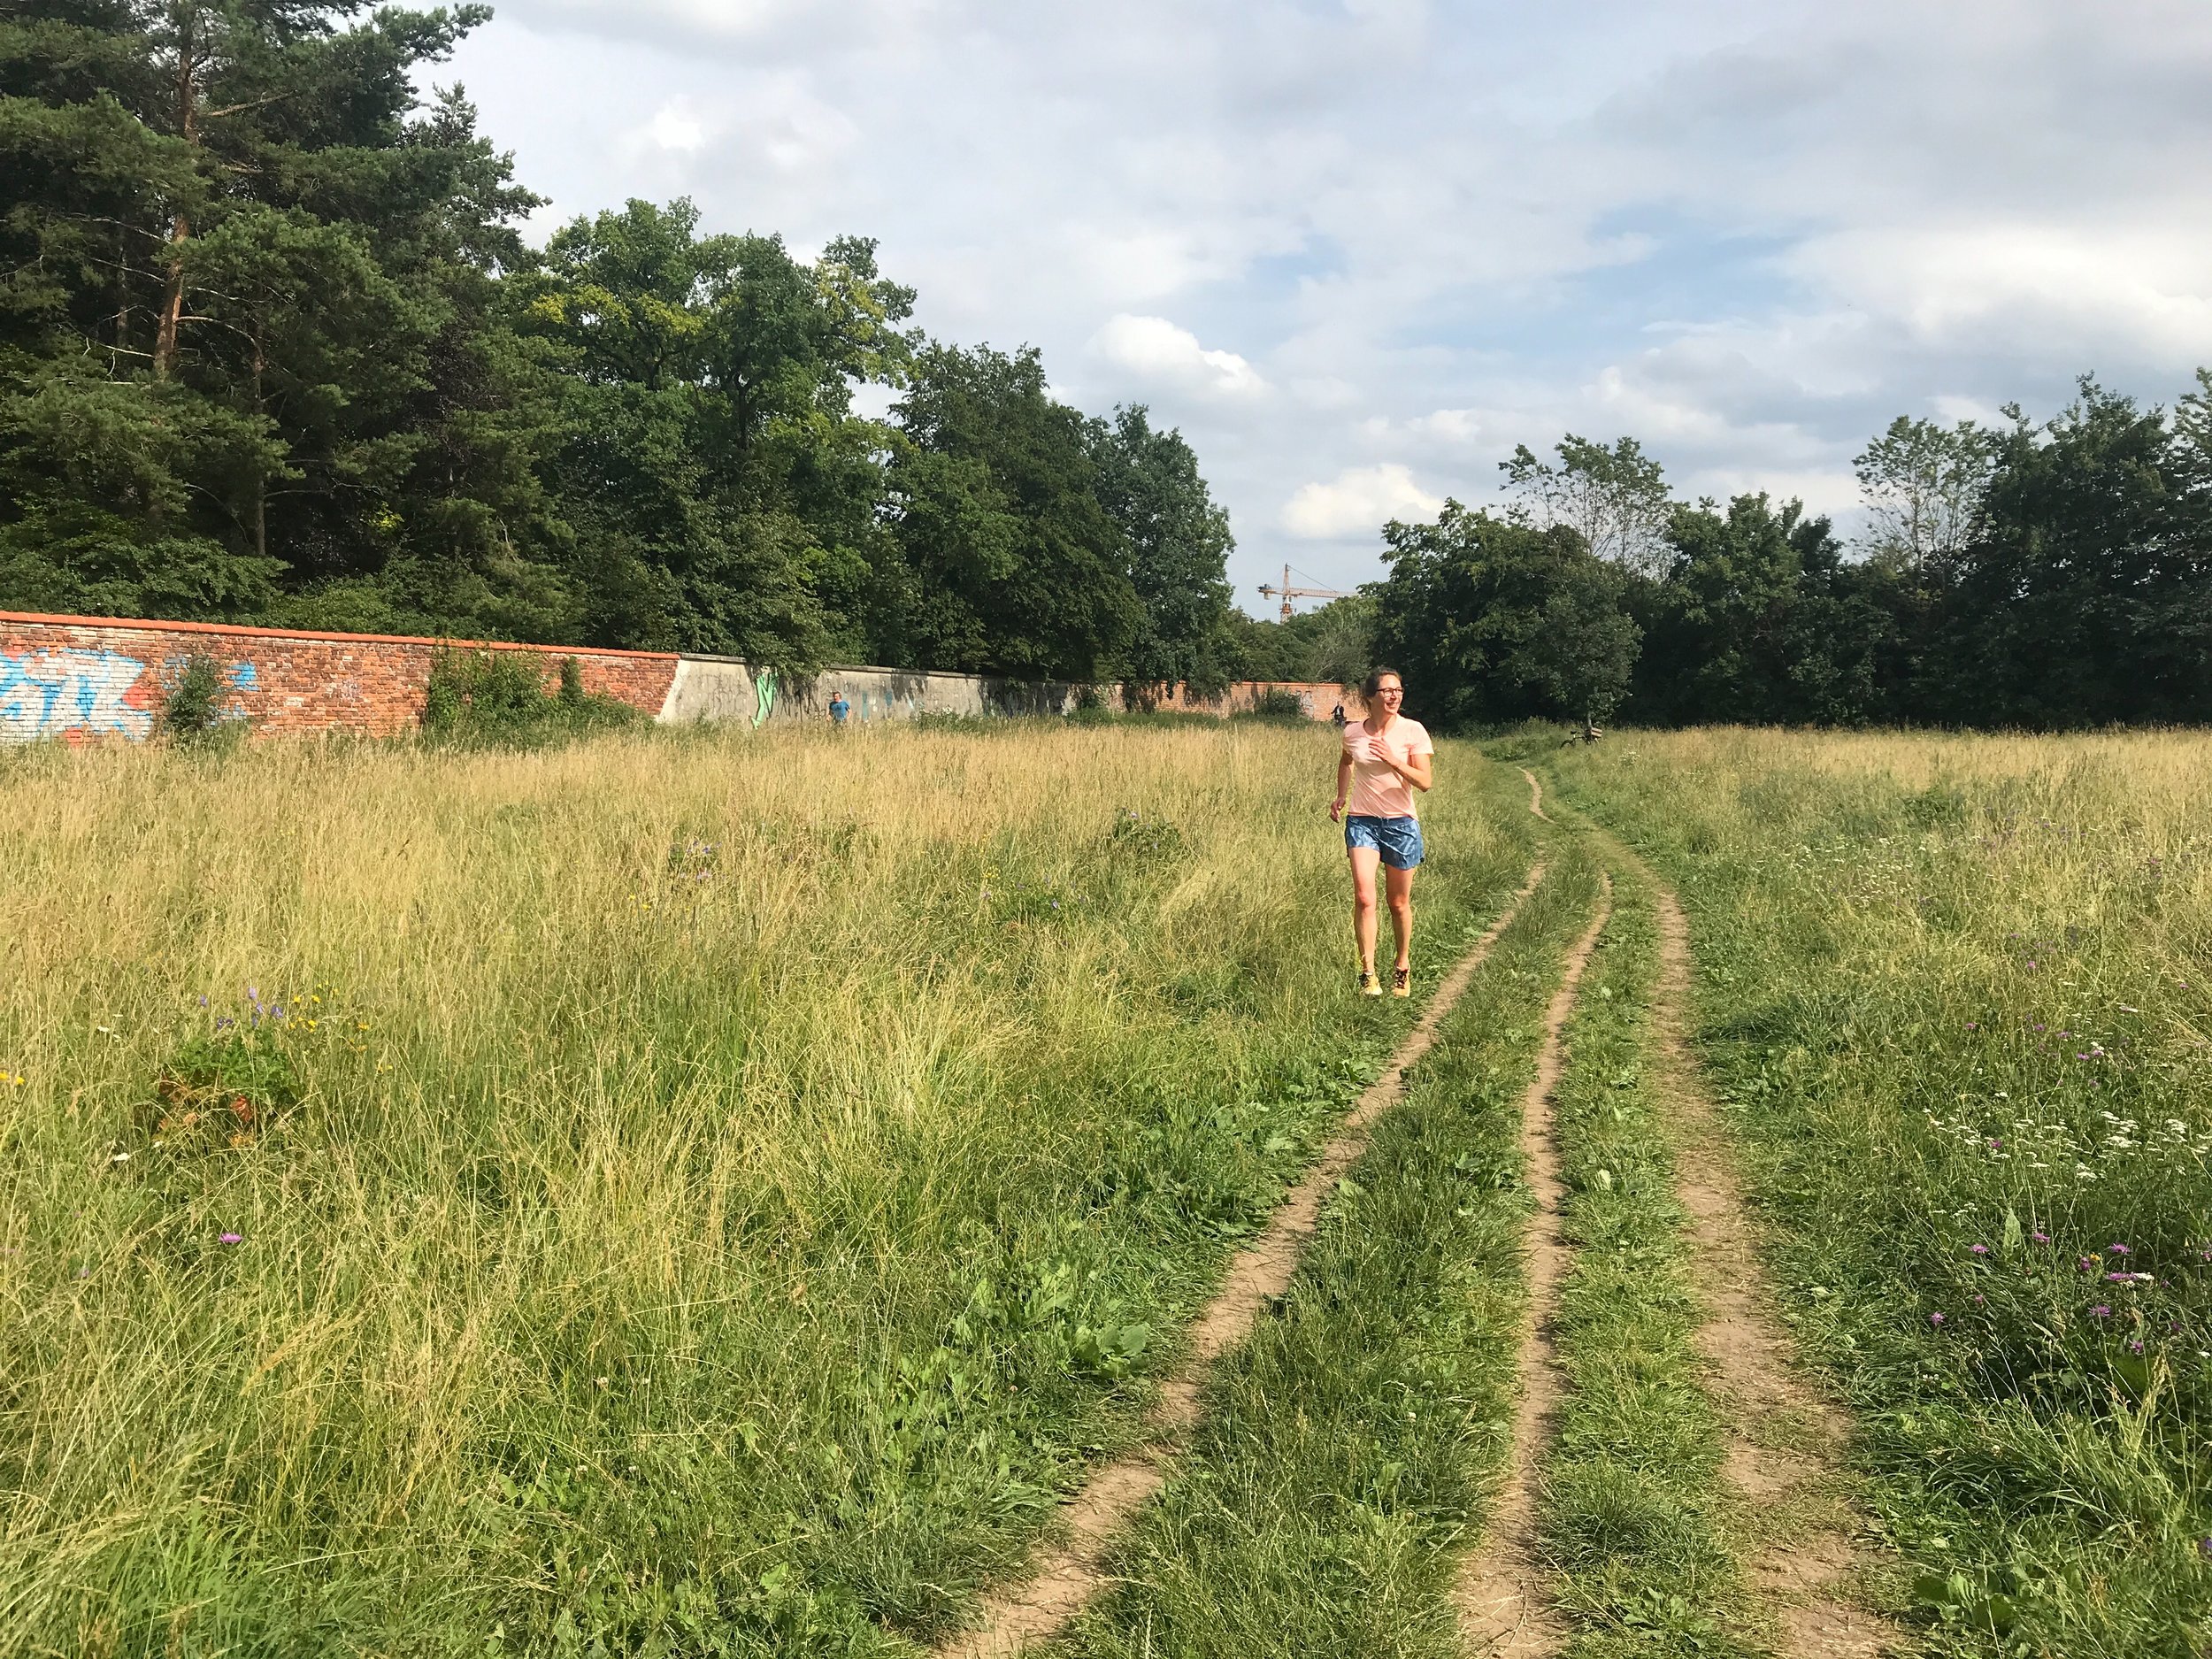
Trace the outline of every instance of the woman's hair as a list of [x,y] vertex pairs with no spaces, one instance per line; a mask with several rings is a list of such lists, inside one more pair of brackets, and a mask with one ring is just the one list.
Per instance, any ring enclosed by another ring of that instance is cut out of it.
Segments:
[[1378,696],[1381,688],[1381,681],[1386,676],[1398,679],[1402,687],[1403,677],[1397,670],[1386,666],[1372,669],[1363,682],[1361,687],[1363,696],[1371,701]]

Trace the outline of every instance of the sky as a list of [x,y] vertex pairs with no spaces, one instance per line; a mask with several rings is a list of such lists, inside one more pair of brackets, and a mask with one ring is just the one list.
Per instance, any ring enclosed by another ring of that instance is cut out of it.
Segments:
[[1303,585],[1348,588],[1380,575],[1381,524],[1499,500],[1500,463],[1520,442],[1544,452],[1565,434],[1640,440],[1685,500],[1763,489],[1856,524],[1853,458],[1894,416],[1997,419],[2007,403],[2054,413],[2085,373],[2154,403],[2178,397],[2212,357],[2212,12],[2203,0],[1590,0],[1571,7],[1421,0],[498,0],[496,13],[434,78],[463,83],[523,182],[549,199],[533,233],[634,197],[695,199],[708,230],[778,232],[803,254],[841,233],[876,237],[885,273],[919,289],[917,322],[938,339],[1040,348],[1056,394],[1093,414],[1137,402],[1188,437],[1238,538],[1229,572],[1248,611],[1287,561]]

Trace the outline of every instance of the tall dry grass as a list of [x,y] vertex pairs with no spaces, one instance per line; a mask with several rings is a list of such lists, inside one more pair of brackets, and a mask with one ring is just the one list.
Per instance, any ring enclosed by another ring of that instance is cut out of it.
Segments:
[[[1083,1459],[1123,1433],[1178,1321],[1405,1017],[1348,997],[1340,852],[1321,813],[1333,757],[1326,732],[1021,728],[618,739],[525,756],[274,745],[225,758],[151,750],[1,754],[0,922],[11,944],[0,1029],[0,1651],[62,1653],[890,1652],[946,1625],[979,1582],[1017,1557]],[[1446,756],[1423,895],[1433,960],[1525,864],[1517,803],[1470,787],[1470,751]]]

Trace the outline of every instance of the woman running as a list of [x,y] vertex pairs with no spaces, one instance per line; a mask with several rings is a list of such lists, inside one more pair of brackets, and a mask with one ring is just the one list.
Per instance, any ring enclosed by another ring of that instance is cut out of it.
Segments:
[[1412,790],[1432,788],[1433,745],[1422,725],[1398,713],[1405,693],[1398,672],[1383,668],[1370,674],[1363,686],[1367,717],[1343,728],[1332,820],[1343,820],[1355,892],[1354,921],[1361,966],[1359,991],[1368,996],[1382,995],[1374,967],[1378,936],[1376,881],[1379,864],[1386,868],[1386,894],[1397,946],[1391,992],[1399,998],[1409,995],[1413,875],[1425,853]]

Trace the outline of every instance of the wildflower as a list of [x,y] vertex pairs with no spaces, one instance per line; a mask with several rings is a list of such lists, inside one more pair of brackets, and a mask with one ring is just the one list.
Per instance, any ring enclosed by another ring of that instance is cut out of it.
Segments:
[[1930,1315],[1930,1321],[1932,1326],[1939,1329],[1946,1322],[1945,1315],[1940,1312],[1936,1312]]
[[2130,1248],[2124,1243],[2115,1242],[2108,1247],[2108,1253],[2124,1256],[2131,1254]]
[[2047,1245],[2050,1241],[2048,1235],[2039,1231],[2034,1231],[2030,1235],[2032,1241],[2039,1245]]
[[2108,1305],[2101,1304],[2092,1308],[2090,1311],[2093,1318],[2102,1319],[2108,1318],[2111,1315],[2112,1310]]
[[1985,1306],[1986,1299],[1985,1295],[1977,1294],[1971,1299],[1976,1306]]
[[111,1164],[120,1165],[128,1162],[131,1156],[127,1151],[119,1151],[111,1158]]
[[1989,1247],[1982,1243],[1977,1243],[1970,1247],[1970,1253],[1978,1256],[1987,1256],[1990,1253]]
[[2099,1265],[2098,1258],[2091,1256],[2084,1256],[2078,1259],[2078,1270],[2085,1272],[2094,1271]]
[[2129,1345],[2130,1352],[2139,1356],[2144,1351],[2144,1344],[2139,1340],[2130,1341]]
[[232,1246],[242,1242],[242,1235],[234,1232],[227,1232],[219,1235],[219,1243],[227,1246]]

